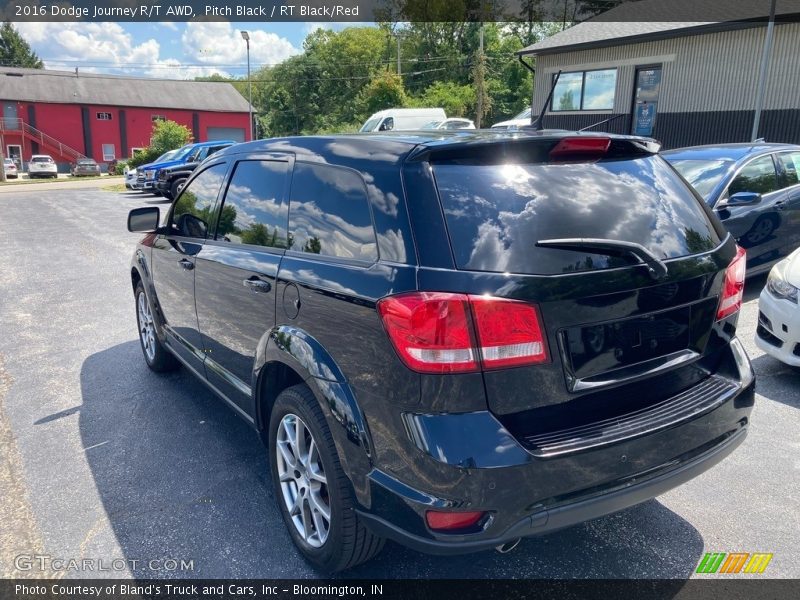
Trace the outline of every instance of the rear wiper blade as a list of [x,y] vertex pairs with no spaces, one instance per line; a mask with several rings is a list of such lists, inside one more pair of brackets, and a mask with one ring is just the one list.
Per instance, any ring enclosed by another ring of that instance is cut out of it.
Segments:
[[648,272],[653,279],[660,279],[666,276],[668,272],[667,264],[649,250],[640,244],[631,242],[607,239],[585,238],[563,238],[561,239],[553,239],[541,240],[536,243],[537,247],[571,250],[579,249],[610,256],[633,256],[648,268]]

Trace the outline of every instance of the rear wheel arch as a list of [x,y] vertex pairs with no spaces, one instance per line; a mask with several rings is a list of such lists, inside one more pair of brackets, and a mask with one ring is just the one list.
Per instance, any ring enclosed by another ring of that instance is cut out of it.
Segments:
[[270,417],[276,399],[281,392],[295,385],[304,383],[304,379],[299,372],[285,363],[274,360],[263,365],[258,374],[255,403],[256,411],[256,423],[260,434],[266,442]]

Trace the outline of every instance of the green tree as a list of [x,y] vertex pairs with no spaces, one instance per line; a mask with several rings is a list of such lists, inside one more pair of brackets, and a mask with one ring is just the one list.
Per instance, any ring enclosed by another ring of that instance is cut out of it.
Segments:
[[144,151],[138,153],[128,161],[128,166],[132,168],[152,162],[162,155],[167,152],[181,147],[191,142],[193,138],[192,133],[188,128],[173,121],[167,120],[162,121],[160,120],[153,123],[153,131],[150,144]]
[[570,89],[566,89],[559,99],[559,110],[575,110],[573,91]]
[[241,235],[242,243],[263,246],[272,246],[271,239],[267,226],[261,223],[253,223],[248,229],[243,231]]
[[464,117],[472,110],[475,104],[475,88],[470,85],[461,85],[452,81],[438,81],[429,86],[418,98],[414,99],[413,104],[420,107],[443,107],[448,116]]
[[4,22],[0,28],[0,66],[17,67],[39,69],[44,69],[43,63],[25,40],[11,24],[10,22]]
[[370,114],[388,108],[405,107],[408,102],[408,98],[406,94],[401,76],[389,71],[383,71],[374,77],[362,91],[360,100],[363,104],[365,112]]

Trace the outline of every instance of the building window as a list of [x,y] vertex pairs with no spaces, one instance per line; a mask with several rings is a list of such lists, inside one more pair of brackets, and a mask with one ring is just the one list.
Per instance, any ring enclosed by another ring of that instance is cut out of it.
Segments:
[[133,158],[138,154],[146,150],[142,147],[133,147],[131,148],[130,157]]
[[112,120],[112,113],[108,112],[97,112],[96,115],[97,120],[101,120],[108,121]]
[[151,115],[151,121],[154,122],[163,121],[167,121],[166,116],[162,115]]
[[115,144],[102,144],[103,161],[112,161],[116,159],[115,152]]
[[551,107],[551,111],[607,110],[613,109],[617,73],[616,69],[597,70],[565,73],[560,75],[554,90]]

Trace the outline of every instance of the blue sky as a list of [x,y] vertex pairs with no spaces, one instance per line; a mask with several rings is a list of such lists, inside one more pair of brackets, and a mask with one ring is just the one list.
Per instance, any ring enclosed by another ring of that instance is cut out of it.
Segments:
[[353,24],[345,23],[234,23],[220,22],[165,23],[18,23],[14,24],[45,63],[47,68],[72,70],[77,67],[85,71],[181,79],[216,73],[238,76],[246,74],[246,47],[238,30],[249,30],[251,38],[251,64],[254,69],[265,64],[275,64],[302,50],[302,43],[306,36],[317,27],[342,28]]

